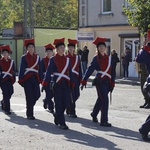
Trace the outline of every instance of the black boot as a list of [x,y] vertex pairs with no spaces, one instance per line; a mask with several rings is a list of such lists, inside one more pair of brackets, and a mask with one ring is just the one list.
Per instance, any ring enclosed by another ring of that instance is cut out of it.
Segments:
[[66,110],[66,114],[69,115],[70,115],[70,110],[69,106]]
[[55,113],[53,113],[54,119],[54,121],[55,125],[59,125],[59,122],[57,118]]
[[1,109],[4,110],[5,110],[4,105],[3,99],[1,102]]
[[91,115],[93,122],[98,122],[98,121],[97,117],[93,116],[93,113],[91,113]]
[[150,103],[149,103],[143,108],[149,109],[150,107]]
[[77,115],[75,114],[70,114],[70,117],[73,118],[77,118]]
[[140,108],[144,108],[147,104],[147,102],[144,103],[144,104],[140,106]]
[[35,120],[35,117],[33,116],[28,116],[27,119],[31,120]]
[[11,112],[9,111],[5,111],[6,116],[7,115],[11,115]]
[[105,122],[107,123],[100,123],[100,126],[111,127],[112,126],[111,123]]
[[142,135],[142,139],[145,141],[150,141],[150,137],[149,139],[148,134],[143,134],[140,128],[139,130],[140,134]]
[[60,129],[68,130],[69,129],[67,125],[65,124],[61,125],[60,124]]
[[47,103],[46,99],[43,99],[43,108],[46,109],[47,109]]
[[54,112],[54,110],[53,109],[49,109],[49,112],[53,114]]

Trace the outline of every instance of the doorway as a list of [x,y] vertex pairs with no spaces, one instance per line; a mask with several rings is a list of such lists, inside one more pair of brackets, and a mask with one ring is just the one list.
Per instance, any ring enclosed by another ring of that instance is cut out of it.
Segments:
[[138,77],[138,74],[136,70],[135,62],[135,58],[137,54],[138,50],[138,46],[139,47],[137,43],[139,43],[139,39],[137,38],[125,38],[124,41],[124,51],[125,53],[125,48],[128,47],[130,49],[132,57],[132,59],[129,65],[129,77]]

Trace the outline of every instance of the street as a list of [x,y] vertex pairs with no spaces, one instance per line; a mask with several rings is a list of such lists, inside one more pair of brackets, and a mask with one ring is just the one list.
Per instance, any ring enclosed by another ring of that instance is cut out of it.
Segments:
[[[112,103],[109,108],[109,122],[112,123],[112,127],[103,127],[96,123],[92,122],[90,114],[97,97],[95,87],[92,87],[90,82],[88,82],[87,88],[81,91],[81,95],[77,103],[77,112],[78,118],[71,118],[66,115],[66,123],[69,127],[69,130],[61,130],[58,126],[54,125],[53,119],[53,115],[44,109],[42,100],[46,94],[42,93],[40,98],[37,102],[35,108],[35,114],[36,120],[27,120],[25,114],[26,110],[25,103],[25,98],[23,88],[16,82],[14,88],[14,93],[11,100],[11,107],[12,113],[9,117],[3,113],[0,108],[0,150],[78,150],[91,150],[95,149],[114,150],[112,149],[119,150],[149,150],[149,143],[143,141],[138,131],[139,128],[149,114],[149,109],[142,109],[138,107],[143,104],[144,100],[140,90],[140,86],[138,85],[117,84],[113,92],[112,97]],[[97,119],[100,120],[100,113]],[[0,97],[2,100],[2,95],[0,92]]]

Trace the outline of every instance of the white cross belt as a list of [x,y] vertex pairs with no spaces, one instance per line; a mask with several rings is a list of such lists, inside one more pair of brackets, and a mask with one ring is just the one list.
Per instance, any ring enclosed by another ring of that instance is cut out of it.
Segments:
[[73,70],[71,71],[77,75],[78,75],[80,74],[76,71],[72,69]]
[[38,70],[30,68],[26,68],[25,70],[26,70],[25,74],[29,72],[30,71],[38,73]]
[[6,77],[8,75],[12,77],[12,74],[8,72],[2,71],[2,74],[4,74],[3,78],[5,76]]
[[101,77],[108,76],[110,79],[111,77],[111,75],[105,72],[101,71],[98,71],[96,72],[101,74]]
[[60,78],[64,77],[65,78],[69,80],[71,79],[67,76],[67,75],[59,73],[54,73],[54,75],[58,76]]

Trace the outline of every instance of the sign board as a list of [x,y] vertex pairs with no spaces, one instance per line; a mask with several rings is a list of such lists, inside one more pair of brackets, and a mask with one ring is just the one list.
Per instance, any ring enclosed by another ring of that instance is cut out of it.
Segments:
[[94,32],[84,32],[78,31],[77,34],[77,40],[80,41],[93,41],[94,39]]

